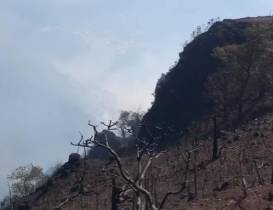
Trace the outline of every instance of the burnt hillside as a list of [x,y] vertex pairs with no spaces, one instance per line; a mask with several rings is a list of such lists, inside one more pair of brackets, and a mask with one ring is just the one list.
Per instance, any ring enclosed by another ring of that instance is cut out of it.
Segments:
[[216,22],[208,31],[196,37],[192,42],[187,45],[181,53],[177,65],[172,68],[166,75],[164,80],[155,91],[155,99],[152,106],[144,118],[143,123],[149,125],[156,125],[164,128],[169,127],[177,131],[183,129],[194,119],[198,119],[209,111],[213,107],[211,102],[204,93],[205,88],[204,85],[208,78],[208,76],[217,71],[220,64],[212,55],[213,50],[217,47],[220,47],[232,44],[242,44],[248,39],[247,34],[248,29],[255,24],[255,25],[264,24],[273,24],[273,17],[258,17],[256,18],[245,18],[234,20],[224,20],[220,22]]
[[[3,208],[3,210],[17,209],[22,210],[49,210],[53,209],[74,210],[78,209],[107,210],[176,210],[194,209],[198,210],[241,209],[253,210],[262,209],[273,209],[273,111],[267,108],[272,108],[273,90],[273,17],[259,17],[215,22],[207,32],[199,35],[185,47],[176,66],[170,70],[157,86],[153,105],[144,118],[141,132],[149,133],[150,140],[138,134],[140,118],[137,114],[135,129],[123,129],[131,134],[128,143],[124,144],[125,138],[117,137],[113,131],[118,123],[110,121],[106,126],[108,131],[98,132],[96,125],[90,125],[95,133],[86,140],[82,137],[78,144],[71,145],[91,148],[89,158],[80,158],[80,154],[73,154],[68,162],[61,167],[41,186],[35,192],[17,200],[12,208]],[[174,136],[168,136],[172,131],[187,131],[175,136],[175,141],[169,144]],[[170,147],[157,148],[163,140]],[[123,145],[132,145],[122,147],[122,152],[118,155],[118,148]],[[158,130],[163,134],[159,136],[152,133]],[[233,130],[228,127],[223,125],[233,125]],[[100,153],[100,158],[96,158],[96,152]],[[214,55],[218,51],[218,58]]]
[[[211,139],[205,140],[200,139],[198,146],[200,149],[194,153],[189,163],[187,180],[185,190],[178,194],[170,197],[163,209],[168,210],[217,210],[222,209],[233,210],[245,209],[249,210],[266,209],[273,209],[273,178],[272,173],[273,167],[272,162],[273,154],[273,114],[268,114],[267,116],[259,118],[241,126],[234,132],[226,132],[224,136],[218,140],[221,148],[221,156],[213,162],[210,158],[211,148]],[[15,209],[22,210],[49,210],[53,209],[72,210],[80,209],[87,210],[130,210],[135,209],[135,204],[133,199],[120,196],[124,185],[120,176],[114,175],[117,170],[116,163],[92,159],[88,159],[85,163],[83,159],[79,164],[68,162],[57,171],[48,181],[44,186],[40,188],[34,193],[22,200],[17,204]],[[183,137],[182,143],[164,153],[160,158],[155,159],[145,179],[144,185],[152,192],[156,200],[160,200],[166,192],[176,190],[183,181],[183,172],[185,169],[185,164],[184,159],[186,148],[190,147],[188,137]],[[134,157],[125,157],[122,161],[127,170],[131,172],[136,170],[136,166]],[[84,173],[83,187],[81,190],[79,181]],[[114,202],[116,198],[119,200],[114,207]]]

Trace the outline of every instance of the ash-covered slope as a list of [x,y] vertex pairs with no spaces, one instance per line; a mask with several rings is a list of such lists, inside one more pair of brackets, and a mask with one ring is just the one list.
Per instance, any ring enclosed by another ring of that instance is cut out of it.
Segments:
[[[240,209],[254,210],[261,209],[273,210],[273,166],[272,161],[273,155],[273,114],[268,114],[265,116],[251,121],[246,124],[241,126],[234,132],[227,132],[219,140],[219,145],[221,148],[221,154],[218,159],[213,161],[210,159],[211,141],[199,141],[199,150],[195,153],[195,157],[190,159],[185,190],[178,194],[170,197],[162,210],[214,210],[225,209],[229,210]],[[135,205],[134,200],[129,197],[125,199],[121,199],[115,204],[116,193],[121,193],[124,186],[123,182],[119,175],[113,175],[113,171],[117,171],[116,164],[103,161],[89,159],[84,165],[83,159],[78,165],[67,163],[51,178],[47,184],[23,200],[13,209],[20,210],[76,210],[80,209],[85,210],[130,210],[135,209]],[[177,190],[183,180],[183,173],[186,167],[184,157],[186,153],[184,152],[186,144],[180,144],[175,147],[167,151],[154,161],[145,180],[145,186],[151,191],[159,202],[167,192],[171,192]],[[127,157],[123,159],[124,166],[130,173],[135,170],[136,165],[134,157]],[[84,173],[83,188],[79,185]]]

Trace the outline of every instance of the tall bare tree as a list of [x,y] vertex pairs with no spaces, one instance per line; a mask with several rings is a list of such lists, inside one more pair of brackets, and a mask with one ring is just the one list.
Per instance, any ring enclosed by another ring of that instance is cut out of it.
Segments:
[[[104,142],[97,138],[99,134],[97,127],[89,122],[89,125],[92,129],[93,133],[91,137],[87,139],[83,139],[83,136],[78,143],[71,143],[72,145],[86,148],[90,148],[99,147],[103,148],[111,154],[114,160],[118,167],[119,175],[120,177],[127,186],[126,191],[130,191],[134,193],[135,196],[136,210],[147,210],[145,209],[159,210],[163,209],[164,205],[169,197],[180,193],[185,189],[188,170],[188,165],[186,168],[183,175],[183,181],[176,191],[166,193],[160,202],[156,201],[152,191],[148,190],[145,186],[144,181],[147,172],[151,166],[153,160],[159,158],[165,151],[158,151],[156,143],[161,136],[153,136],[147,129],[147,133],[150,134],[147,139],[141,139],[136,135],[129,129],[127,131],[131,133],[135,137],[137,141],[136,148],[136,173],[130,173],[125,167],[120,156],[109,144],[108,139],[107,132],[103,132],[105,135]],[[109,131],[113,131],[117,129],[117,123],[111,121],[107,124],[102,122],[102,125],[106,128],[105,130]],[[190,155],[188,155],[186,161],[189,166]]]

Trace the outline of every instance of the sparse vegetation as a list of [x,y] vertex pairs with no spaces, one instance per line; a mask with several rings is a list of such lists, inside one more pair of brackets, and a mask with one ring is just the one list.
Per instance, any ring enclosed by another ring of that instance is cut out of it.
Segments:
[[8,179],[11,184],[10,188],[13,194],[13,196],[20,198],[24,197],[35,191],[35,189],[38,185],[43,179],[44,177],[43,170],[41,167],[30,164],[30,165],[25,166],[21,166],[16,169],[8,176]]
[[272,103],[273,93],[273,17],[268,19],[257,19],[226,20],[209,29],[218,19],[210,20],[207,27],[198,26],[192,35],[193,40],[180,55],[180,59],[167,74],[162,74],[155,88],[155,102],[152,107],[146,114],[128,111],[122,111],[117,121],[102,122],[100,126],[89,123],[92,135],[86,139],[82,134],[79,142],[71,142],[73,146],[84,148],[83,158],[77,153],[70,154],[68,162],[59,167],[38,191],[37,187],[44,176],[40,167],[31,165],[17,168],[9,177],[10,184],[10,196],[4,199],[1,205],[1,210],[16,210],[12,200],[15,196],[20,201],[32,205],[32,210],[51,209],[75,209],[150,210],[195,209],[209,210],[214,209],[243,209],[247,210],[272,209],[273,159],[273,107]]

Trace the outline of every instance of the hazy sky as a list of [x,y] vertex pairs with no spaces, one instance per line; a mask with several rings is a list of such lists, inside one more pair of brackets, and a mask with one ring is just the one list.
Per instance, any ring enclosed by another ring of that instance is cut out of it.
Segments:
[[38,164],[46,169],[60,161],[65,161],[69,153],[76,150],[69,145],[70,140],[77,140],[79,130],[86,133],[88,120],[97,121],[115,117],[120,109],[147,109],[150,105],[155,84],[160,75],[168,70],[178,58],[178,54],[182,49],[183,43],[189,38],[192,31],[196,26],[206,23],[210,18],[237,18],[247,16],[269,15],[273,7],[273,0],[198,0],[73,0],[0,0],[0,95],[1,99],[0,108],[1,119],[0,124],[0,199],[6,192],[6,175],[20,165],[25,165],[29,163]]

